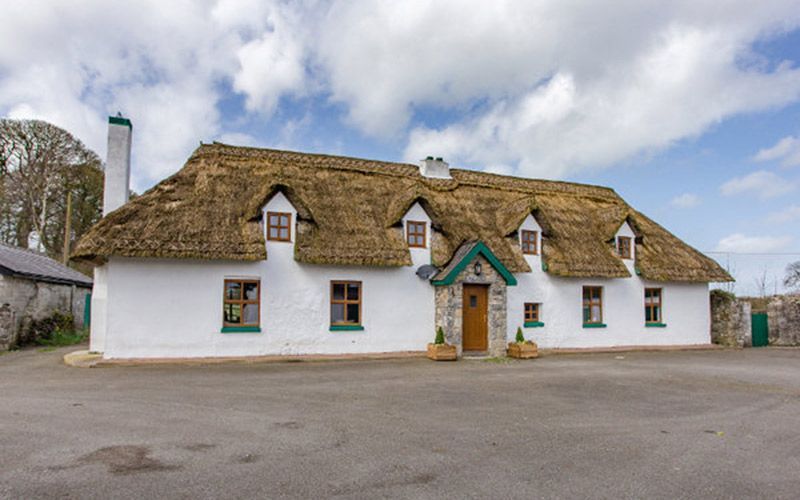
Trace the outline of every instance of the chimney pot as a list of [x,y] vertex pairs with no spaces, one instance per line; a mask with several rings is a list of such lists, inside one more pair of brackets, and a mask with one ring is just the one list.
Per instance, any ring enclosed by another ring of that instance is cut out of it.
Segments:
[[130,168],[130,162],[132,131],[131,121],[119,113],[115,116],[109,116],[107,158],[105,172],[103,204],[103,217],[125,204],[129,198]]

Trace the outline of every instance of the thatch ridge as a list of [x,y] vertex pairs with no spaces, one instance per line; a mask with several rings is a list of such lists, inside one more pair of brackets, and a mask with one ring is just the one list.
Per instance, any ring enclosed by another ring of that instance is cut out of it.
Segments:
[[[304,263],[375,266],[402,266],[412,264],[399,222],[415,201],[421,203],[433,222],[431,241],[433,263],[442,267],[465,241],[482,240],[509,270],[522,273],[530,270],[517,244],[516,229],[530,212],[543,228],[543,257],[549,272],[559,276],[622,277],[630,275],[607,239],[627,219],[641,232],[639,271],[645,278],[682,281],[722,281],[730,278],[718,265],[632,209],[610,188],[567,182],[529,179],[451,168],[452,179],[423,178],[415,165],[331,155],[213,144],[201,145],[178,172],[103,219],[81,239],[73,255],[80,259],[103,259],[112,256],[252,260],[267,259],[263,232],[259,220],[263,203],[281,191],[298,211],[295,258]],[[665,251],[673,244],[679,251]]]

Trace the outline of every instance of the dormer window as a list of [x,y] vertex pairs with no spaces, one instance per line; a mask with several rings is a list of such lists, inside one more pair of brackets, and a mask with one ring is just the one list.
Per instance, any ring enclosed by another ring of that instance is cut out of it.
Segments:
[[271,241],[282,241],[286,242],[291,241],[291,213],[283,212],[267,212],[267,239]]
[[538,255],[538,231],[522,230],[521,233],[521,246],[523,254],[530,255]]
[[406,233],[408,246],[416,248],[426,248],[426,223],[417,221],[406,221],[407,231]]
[[619,236],[617,239],[617,251],[619,256],[624,259],[632,259],[632,238],[624,236]]

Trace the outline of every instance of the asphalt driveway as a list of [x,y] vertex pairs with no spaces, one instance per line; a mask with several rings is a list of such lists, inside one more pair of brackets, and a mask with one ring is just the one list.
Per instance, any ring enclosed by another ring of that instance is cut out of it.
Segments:
[[461,361],[456,363],[435,363],[420,359],[307,363],[71,368],[59,363],[65,350],[46,353],[32,350],[0,355],[0,498],[212,498],[217,497],[488,498],[578,497],[611,498],[798,498],[800,486],[800,350],[770,348],[730,351],[565,355],[524,362]]

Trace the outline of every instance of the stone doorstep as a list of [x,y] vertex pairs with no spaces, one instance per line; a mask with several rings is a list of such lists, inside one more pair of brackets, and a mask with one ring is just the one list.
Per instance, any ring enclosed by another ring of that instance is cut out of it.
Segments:
[[74,367],[85,368],[91,368],[102,362],[102,354],[98,353],[93,353],[88,350],[79,350],[64,355],[63,360],[66,365]]

